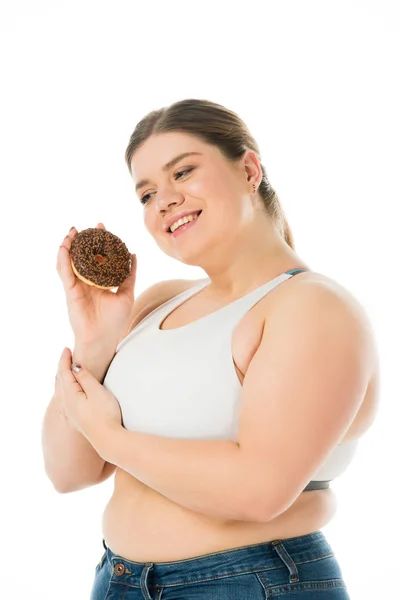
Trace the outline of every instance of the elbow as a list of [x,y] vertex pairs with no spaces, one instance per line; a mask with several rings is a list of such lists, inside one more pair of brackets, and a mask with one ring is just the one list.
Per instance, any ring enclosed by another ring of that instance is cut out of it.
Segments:
[[276,493],[263,491],[263,492],[258,494],[257,498],[253,503],[253,508],[252,513],[254,517],[254,521],[265,523],[273,521],[282,514],[287,511],[296,499],[298,494],[289,497],[287,494],[283,494],[280,498]]
[[228,522],[232,520],[237,521],[257,523],[255,522],[265,523],[271,520],[266,510],[260,509],[258,505],[254,506],[255,505],[249,502],[247,503],[243,503],[236,507],[228,514],[224,510],[224,516]]
[[45,472],[55,491],[60,494],[65,494],[80,490],[91,485],[85,483],[72,480],[68,477],[63,476],[59,472],[55,473],[46,466],[45,467]]
[[47,476],[53,487],[56,492],[60,494],[64,494],[69,493],[75,491],[80,488],[65,479],[61,479],[51,474],[46,470]]
[[85,486],[82,486],[73,485],[70,483],[68,483],[64,481],[58,482],[60,481],[55,481],[51,480],[53,487],[57,493],[61,494],[65,494],[77,491],[83,487]]
[[56,492],[60,494],[65,494],[70,493],[84,489],[90,487],[97,482],[75,482],[63,481],[51,480],[52,485]]
[[[232,496],[235,500],[235,504],[232,511],[235,513],[235,519],[243,521],[265,523],[271,521],[273,517],[274,508],[272,506],[274,499],[271,494],[271,489],[267,492],[264,485],[260,490],[259,476],[254,476],[248,468],[244,476],[236,481],[236,489]],[[239,481],[241,482],[238,488]]]
[[267,501],[261,502],[259,498],[256,502],[252,503],[251,508],[246,513],[246,520],[252,522],[266,523],[271,520],[270,513],[267,506],[266,507]]
[[46,473],[56,492],[61,494],[65,494],[81,490],[99,484],[109,477],[116,469],[115,465],[105,463],[100,472],[89,473],[80,472],[79,475],[71,478],[70,474],[66,473],[62,474],[59,470],[57,473],[52,472],[48,469],[46,469]]
[[57,492],[60,494],[64,494],[69,493],[73,491],[76,491],[71,488],[64,486],[60,486],[53,483],[53,486],[56,492]]
[[266,523],[271,521],[283,511],[283,504],[278,497],[278,494],[273,492],[273,485],[270,490],[263,489],[251,482],[247,481],[247,487],[243,481],[241,494],[236,493],[236,513],[240,516],[240,520],[252,522]]
[[240,521],[265,523],[271,520],[271,507],[269,506],[268,497],[263,494],[258,493],[252,494],[236,494],[236,499],[237,501],[235,507],[232,509],[230,517],[234,514],[233,519]]
[[288,508],[292,502],[288,502],[288,490],[285,481],[266,473],[262,481],[258,473],[254,473],[251,468],[247,468],[244,475],[241,479],[241,491],[236,493],[236,508],[243,516],[243,520],[254,522],[265,523],[272,521]]

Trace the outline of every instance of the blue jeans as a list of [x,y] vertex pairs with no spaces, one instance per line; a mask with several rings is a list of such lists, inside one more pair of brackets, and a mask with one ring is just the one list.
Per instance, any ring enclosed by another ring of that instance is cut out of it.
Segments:
[[331,547],[320,530],[306,535],[252,545],[171,562],[133,562],[115,554],[102,542],[106,549],[96,568],[91,600],[263,600],[282,597],[282,600],[350,600],[340,567]]

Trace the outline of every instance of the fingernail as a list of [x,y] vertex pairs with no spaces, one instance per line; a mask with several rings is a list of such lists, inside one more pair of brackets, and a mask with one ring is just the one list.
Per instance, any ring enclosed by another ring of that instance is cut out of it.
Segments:
[[72,231],[73,229],[74,231],[75,227],[73,225],[69,231],[70,234]]
[[71,367],[71,370],[76,373],[77,373],[81,370],[82,366],[81,364],[77,363],[74,362]]

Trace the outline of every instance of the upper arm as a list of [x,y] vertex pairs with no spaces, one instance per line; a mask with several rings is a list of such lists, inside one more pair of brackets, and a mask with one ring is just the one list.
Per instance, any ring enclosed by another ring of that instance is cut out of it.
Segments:
[[238,442],[246,463],[251,470],[258,488],[258,497],[261,514],[269,520],[286,510],[301,493],[328,455],[344,436],[363,400],[372,370],[371,340],[362,311],[332,291],[317,285],[303,286],[291,297],[285,298],[265,326],[261,342],[249,366],[243,383]]

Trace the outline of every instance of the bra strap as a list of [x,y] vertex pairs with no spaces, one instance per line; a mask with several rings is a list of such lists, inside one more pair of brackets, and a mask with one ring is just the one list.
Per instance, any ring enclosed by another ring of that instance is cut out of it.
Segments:
[[301,272],[309,271],[310,270],[306,268],[303,268],[299,269],[295,269],[284,272],[288,274],[294,275]]

